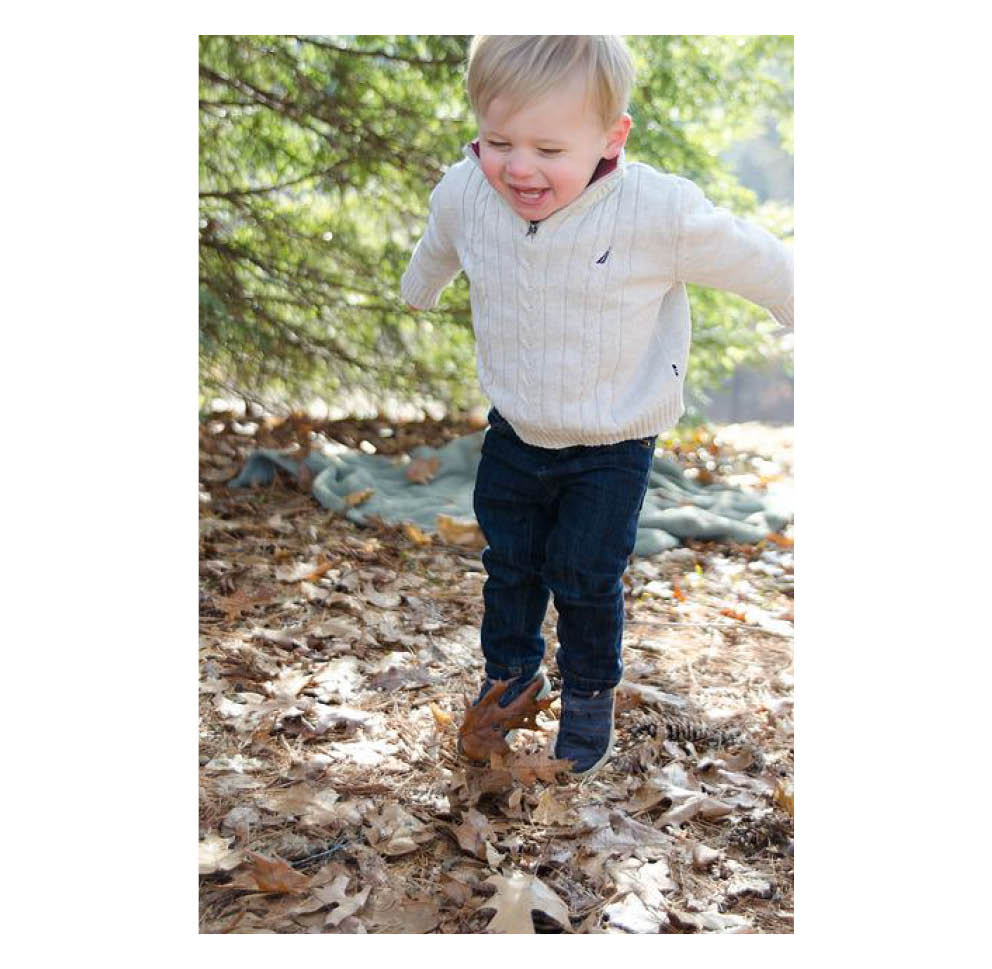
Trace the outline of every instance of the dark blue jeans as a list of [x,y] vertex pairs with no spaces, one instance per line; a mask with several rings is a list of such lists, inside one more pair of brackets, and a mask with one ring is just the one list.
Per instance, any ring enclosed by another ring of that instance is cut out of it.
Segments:
[[558,615],[558,667],[566,687],[586,691],[613,688],[622,678],[621,650],[624,614],[622,577],[635,543],[637,524],[654,455],[655,436],[607,445],[548,449],[525,444],[495,408],[491,409],[474,491],[474,512],[488,543],[481,556],[488,576],[483,592],[485,606],[481,634],[487,677],[501,679],[534,675],[543,659],[546,644],[540,630],[552,592]]

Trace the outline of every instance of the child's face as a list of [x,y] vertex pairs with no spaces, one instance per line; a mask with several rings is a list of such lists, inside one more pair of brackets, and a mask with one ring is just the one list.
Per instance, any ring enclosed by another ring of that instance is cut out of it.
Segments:
[[580,78],[575,78],[513,114],[509,112],[504,98],[496,97],[479,119],[481,168],[492,187],[504,197],[522,218],[540,221],[573,201],[586,187],[601,158],[615,158],[623,146],[631,124],[630,118],[624,114],[609,130],[604,129],[594,105],[586,100],[584,84]]

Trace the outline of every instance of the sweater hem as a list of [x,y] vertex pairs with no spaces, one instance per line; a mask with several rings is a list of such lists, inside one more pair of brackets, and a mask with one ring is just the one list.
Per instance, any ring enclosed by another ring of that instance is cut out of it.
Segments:
[[591,430],[558,428],[552,429],[534,424],[500,408],[501,415],[508,421],[519,438],[531,446],[557,450],[577,446],[604,446],[659,435],[675,427],[685,410],[681,390],[644,415],[632,419],[615,428],[600,430]]

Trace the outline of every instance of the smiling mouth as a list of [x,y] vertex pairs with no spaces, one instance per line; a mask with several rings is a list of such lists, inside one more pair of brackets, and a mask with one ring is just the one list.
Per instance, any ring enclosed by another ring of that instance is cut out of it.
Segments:
[[522,190],[513,186],[509,186],[514,197],[520,202],[525,205],[536,205],[541,203],[544,199],[548,191],[546,188],[529,190]]

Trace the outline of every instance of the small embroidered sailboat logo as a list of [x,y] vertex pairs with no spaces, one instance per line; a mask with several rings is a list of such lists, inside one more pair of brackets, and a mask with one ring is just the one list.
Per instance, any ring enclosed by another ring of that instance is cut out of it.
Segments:
[[610,254],[612,247],[610,247],[595,261],[597,265],[598,264],[605,264]]

